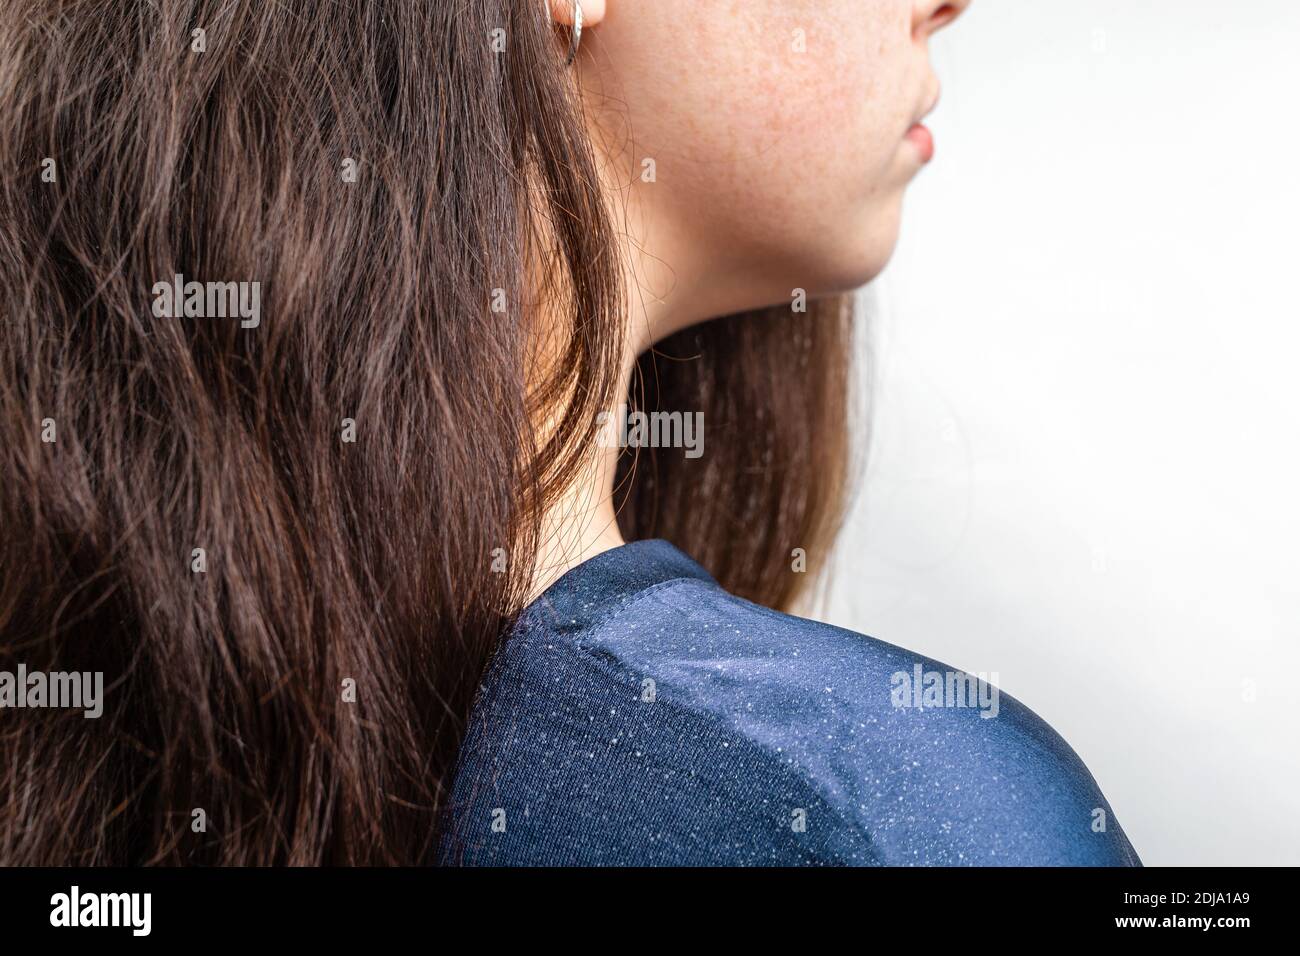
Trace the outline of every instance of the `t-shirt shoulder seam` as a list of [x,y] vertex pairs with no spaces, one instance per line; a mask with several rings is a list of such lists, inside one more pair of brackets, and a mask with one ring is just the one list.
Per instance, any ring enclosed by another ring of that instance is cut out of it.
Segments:
[[[833,813],[838,817],[842,825],[853,829],[870,845],[875,844],[872,836],[855,815],[845,812],[830,795],[826,781],[801,762],[790,757],[780,749],[771,747],[745,733],[730,722],[726,716],[696,703],[677,702],[673,705],[681,712],[688,713],[711,725],[726,728],[726,732],[743,741],[784,773],[793,775]],[[733,601],[742,601],[723,589],[715,582],[687,576],[682,576],[657,583],[623,599],[619,605],[581,629],[574,637],[591,634],[639,604],[642,600],[673,586],[693,584]],[[614,663],[578,640],[572,641],[577,650],[609,676],[611,669],[616,668],[626,675],[635,671],[621,655],[610,653]],[[777,617],[787,617],[781,613],[760,605],[752,605]]]
[[727,595],[715,582],[705,581],[695,577],[681,576],[659,582],[620,599],[618,604],[582,627],[576,634],[585,635],[597,631],[621,615],[640,604],[644,599],[675,586],[694,584],[706,590]]

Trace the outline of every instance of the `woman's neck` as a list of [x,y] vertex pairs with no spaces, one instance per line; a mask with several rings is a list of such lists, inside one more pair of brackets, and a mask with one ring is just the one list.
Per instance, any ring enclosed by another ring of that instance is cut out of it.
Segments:
[[[613,407],[604,410],[613,434],[620,435],[617,418],[627,397],[638,357],[660,339],[713,314],[720,314],[702,282],[705,271],[668,265],[672,263],[702,263],[702,256],[685,253],[683,232],[670,215],[657,209],[644,191],[636,191],[634,183],[615,181],[610,170],[631,167],[631,157],[623,156],[621,161],[608,159],[600,165],[603,189],[609,200],[609,215],[617,227],[627,309],[624,353]],[[574,481],[544,514],[530,600],[535,598],[570,569],[596,555],[625,544],[618,526],[614,484],[620,455],[627,451],[615,440],[601,443]]]
[[[564,492],[545,512],[542,524],[542,533],[529,600],[533,600],[570,569],[603,552],[619,547],[625,543],[618,524],[614,492],[614,482],[620,455],[624,450],[617,441],[601,443],[589,461]],[[634,355],[624,365],[619,396],[626,395],[635,361]],[[611,423],[618,412],[617,407],[605,410]]]

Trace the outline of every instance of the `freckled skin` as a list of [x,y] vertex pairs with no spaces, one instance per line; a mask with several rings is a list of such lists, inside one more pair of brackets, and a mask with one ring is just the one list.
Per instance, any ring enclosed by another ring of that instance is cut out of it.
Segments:
[[[618,262],[627,291],[621,393],[630,388],[638,354],[680,329],[717,317],[849,291],[877,276],[897,242],[903,192],[925,162],[925,136],[908,137],[908,130],[933,106],[939,89],[929,63],[928,38],[967,7],[969,0],[582,0],[584,20],[581,49],[571,68],[618,240]],[[614,443],[548,511],[534,594],[585,559],[623,544],[612,493],[619,451]],[[573,24],[572,0],[549,0],[552,18],[561,26]],[[556,34],[557,55],[568,49],[562,28]]]
[[[683,321],[788,301],[795,286],[817,296],[854,288],[872,279],[887,263],[897,239],[903,193],[922,163],[904,134],[933,104],[939,88],[929,62],[928,37],[969,1],[945,4],[930,0],[607,0],[602,22],[592,30],[580,77],[587,108],[616,184],[625,188],[634,221],[631,230],[664,266],[656,293],[690,297]],[[646,156],[656,163],[656,182],[643,183],[639,175]]]

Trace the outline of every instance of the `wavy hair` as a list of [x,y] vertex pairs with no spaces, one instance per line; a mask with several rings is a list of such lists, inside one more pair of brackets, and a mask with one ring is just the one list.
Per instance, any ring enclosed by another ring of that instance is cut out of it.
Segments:
[[[510,0],[305,0],[291,4],[238,0],[11,0],[0,26],[0,670],[104,673],[104,716],[48,708],[0,712],[0,864],[410,864],[434,858],[440,814],[476,686],[495,647],[527,599],[544,509],[573,478],[592,447],[597,413],[617,402],[624,309],[616,238],[564,52],[539,3]],[[844,467],[849,311],[841,301],[717,320],[677,335],[641,359],[635,401],[705,411],[711,445],[700,461],[654,451],[626,461],[619,479],[620,522],[629,536],[665,536],[702,561],[727,588],[773,606],[787,606],[807,576],[790,573],[790,550],[805,547],[815,567],[837,519]],[[260,325],[228,317],[157,316],[152,289],[176,277],[259,287]],[[536,347],[541,312],[564,317],[544,364]]]

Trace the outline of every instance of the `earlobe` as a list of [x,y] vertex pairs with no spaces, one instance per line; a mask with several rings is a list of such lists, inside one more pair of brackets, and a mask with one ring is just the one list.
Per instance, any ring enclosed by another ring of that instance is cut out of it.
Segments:
[[[607,0],[577,0],[581,7],[581,15],[584,28],[594,26],[600,23],[604,18]],[[555,23],[567,26],[572,26],[575,18],[575,0],[548,0],[551,16]]]

